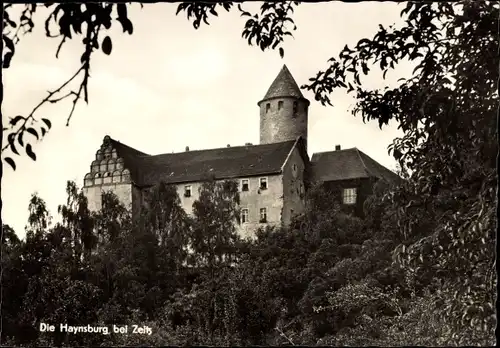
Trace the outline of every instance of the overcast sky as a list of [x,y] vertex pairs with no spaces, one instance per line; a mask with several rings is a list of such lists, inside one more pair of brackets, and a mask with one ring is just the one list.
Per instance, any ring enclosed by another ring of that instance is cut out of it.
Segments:
[[[11,225],[22,238],[25,234],[24,229],[28,215],[28,203],[32,193],[37,192],[46,201],[53,216],[57,218],[57,206],[65,202],[66,180],[73,180],[81,186],[105,134],[148,154],[184,151],[187,145],[192,150],[242,145],[247,142],[259,144],[259,110],[256,103],[262,98],[285,62],[299,85],[305,84],[319,70],[325,70],[327,59],[338,54],[346,44],[352,46],[361,38],[374,36],[380,24],[400,23],[399,14],[403,6],[392,3],[367,2],[357,3],[327,2],[323,3],[305,3],[298,7],[294,18],[298,27],[293,39],[286,40],[284,60],[274,51],[264,52],[248,45],[240,36],[245,20],[237,12],[223,13],[211,20],[211,25],[195,30],[182,13],[175,17],[176,4],[146,4],[142,10],[137,3],[129,11],[129,17],[134,24],[134,35],[124,34],[116,21],[110,31],[114,44],[110,57],[96,51],[92,59],[92,77],[89,83],[90,104],[79,103],[68,128],[65,124],[72,102],[45,106],[37,115],[51,119],[53,127],[45,138],[33,146],[38,159],[35,163],[26,156],[16,157],[17,169],[14,173],[5,163],[1,193],[3,202],[2,213],[3,222]],[[45,38],[43,23],[47,12],[37,10],[34,32],[21,40],[10,68],[3,71],[4,95],[2,110],[5,123],[8,117],[27,113],[52,89],[56,88],[76,71],[83,48],[80,38],[64,45],[58,60],[55,56],[58,40]],[[303,91],[304,96],[310,100],[308,145],[310,153],[333,150],[337,143],[344,148],[356,147],[390,169],[395,170],[395,162],[387,153],[387,147],[400,133],[395,124],[380,130],[376,122],[364,123],[349,112],[354,100],[343,91],[335,92],[332,96],[335,107],[322,107],[309,92]],[[411,73],[411,67],[400,68],[383,82],[379,73],[362,80],[371,87],[381,87]],[[251,9],[260,4],[245,3],[243,7]]]

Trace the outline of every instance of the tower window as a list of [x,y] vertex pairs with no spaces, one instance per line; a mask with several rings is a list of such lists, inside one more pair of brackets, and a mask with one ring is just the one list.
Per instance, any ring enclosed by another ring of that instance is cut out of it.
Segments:
[[263,177],[265,178],[260,178],[260,189],[262,190],[266,190],[268,187],[268,183],[267,178]]
[[185,187],[184,194],[185,197],[191,197],[191,187],[190,185],[186,185]]
[[249,191],[249,180],[247,179],[242,179],[241,182],[241,191]]
[[357,192],[356,188],[347,188],[343,190],[343,203],[346,204],[356,204]]
[[298,105],[297,101],[294,101],[293,104],[293,116],[295,117],[297,115],[297,111]]
[[283,101],[278,101],[278,110],[281,110],[283,107]]
[[260,211],[260,218],[259,222],[262,223],[266,223],[267,221],[267,209],[265,208],[261,208]]
[[271,107],[270,103],[267,103],[266,106],[266,113],[268,113],[269,112]]
[[250,220],[248,218],[249,212],[249,210],[245,208],[241,210],[241,214],[240,219],[241,217],[241,223],[246,223]]

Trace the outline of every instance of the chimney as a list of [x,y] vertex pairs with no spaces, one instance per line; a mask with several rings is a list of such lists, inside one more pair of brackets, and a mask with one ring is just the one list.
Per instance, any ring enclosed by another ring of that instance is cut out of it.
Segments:
[[336,145],[335,147],[335,151],[337,151],[341,150],[341,146],[340,145]]
[[227,144],[228,149],[230,146],[230,144]]
[[186,146],[185,151],[188,152],[189,150],[189,146]]

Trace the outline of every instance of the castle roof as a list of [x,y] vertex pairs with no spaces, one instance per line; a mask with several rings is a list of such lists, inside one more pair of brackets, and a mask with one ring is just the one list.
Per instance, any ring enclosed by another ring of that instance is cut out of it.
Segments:
[[161,181],[168,183],[197,182],[212,176],[218,179],[228,179],[249,176],[281,173],[282,167],[298,140],[269,144],[228,147],[204,150],[189,151],[178,153],[170,153],[150,156],[110,138],[113,147],[117,149],[118,156],[124,159],[125,167],[130,170],[132,179],[139,186],[147,186],[156,184]]
[[376,178],[393,183],[402,179],[399,176],[383,166],[355,147],[350,149],[338,150],[334,151],[317,153],[313,154],[311,160],[313,176],[313,180],[323,182],[363,178]]
[[149,155],[143,152],[137,150],[120,142],[113,139],[108,136],[104,137],[104,147],[109,143],[112,148],[116,149],[118,157],[123,159],[125,167],[129,170],[133,179],[137,178],[139,174],[139,170],[141,162],[141,158]]
[[286,66],[284,64],[281,70],[271,85],[266,94],[262,100],[280,97],[293,97],[305,99],[300,89],[292,75]]

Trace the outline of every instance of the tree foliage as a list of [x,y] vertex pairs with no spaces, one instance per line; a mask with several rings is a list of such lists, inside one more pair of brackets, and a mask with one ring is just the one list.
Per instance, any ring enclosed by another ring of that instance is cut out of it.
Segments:
[[[497,49],[499,4],[485,1],[461,1],[457,3],[408,2],[402,11],[403,26],[380,28],[376,34],[342,50],[338,57],[329,60],[327,69],[314,76],[304,88],[312,91],[321,103],[330,104],[329,95],[336,87],[356,95],[355,114],[382,126],[396,121],[405,134],[388,148],[398,161],[404,181],[391,187],[379,181],[366,203],[364,220],[345,214],[332,196],[320,186],[308,188],[306,210],[288,226],[257,231],[255,241],[239,240],[233,225],[238,222],[238,196],[235,183],[208,181],[202,185],[190,217],[182,209],[175,188],[163,183],[151,189],[141,217],[135,221],[112,194],[104,194],[101,212],[90,213],[86,200],[73,183],[67,186],[68,201],[59,210],[63,222],[53,226],[44,201],[34,194],[30,202],[26,240],[19,240],[7,225],[2,236],[2,293],[13,295],[16,300],[2,304],[3,327],[2,340],[12,344],[71,345],[162,344],[177,345],[367,345],[390,346],[413,345],[495,345],[496,314],[496,170],[496,117],[498,69]],[[262,49],[281,49],[289,17],[297,3],[264,3],[260,15],[250,15],[242,36]],[[153,336],[141,338],[132,335],[78,336],[39,334],[35,328],[40,321],[111,324],[144,322],[154,328]],[[376,69],[384,75],[406,59],[415,64],[414,73],[390,89],[368,90],[362,83],[363,76]],[[191,3],[179,4],[196,29],[219,9],[244,11],[230,3]],[[89,5],[88,9],[121,8],[122,22],[125,5]],[[52,7],[72,18],[71,5],[64,4]],[[29,10],[20,21],[32,29]],[[112,43],[106,42],[104,51],[112,54]],[[95,23],[107,24],[105,15]]]
[[[73,102],[66,122],[68,126],[78,102],[82,99],[88,104],[89,100],[88,88],[90,79],[91,57],[99,49],[106,55],[112,54],[113,40],[107,31],[114,25],[120,25],[124,33],[133,35],[133,23],[128,14],[128,9],[135,4],[129,3],[114,4],[110,3],[46,3],[42,4],[26,4],[18,18],[11,17],[13,6],[9,4],[4,5],[3,42],[6,49],[3,53],[3,69],[9,68],[15,53],[15,46],[25,34],[31,33],[35,27],[35,14],[38,7],[43,6],[50,9],[50,13],[44,22],[46,38],[60,40],[55,54],[57,58],[63,45],[69,40],[82,40],[82,53],[79,67],[71,77],[57,88],[48,92],[47,96],[26,115],[11,116],[8,127],[3,126],[3,132],[8,131],[6,144],[2,146],[3,161],[15,170],[16,166],[14,158],[9,153],[20,156],[19,148],[24,148],[26,153],[33,161],[37,159],[32,145],[33,141],[43,138],[53,125],[49,119],[36,117],[38,110],[47,104],[56,103],[69,97]],[[218,7],[228,11],[235,9],[244,17],[248,17],[242,35],[250,45],[255,45],[263,49],[278,49],[282,58],[284,54],[283,42],[286,36],[291,36],[296,27],[291,16],[299,2],[263,2],[260,13],[253,14],[244,10],[241,4],[235,7],[232,2],[183,2],[178,5],[176,14],[185,13],[188,20],[192,20],[194,29],[199,29],[202,23],[209,24],[208,20],[210,16],[218,16]],[[75,81],[79,81],[79,87],[73,90],[68,86]]]

